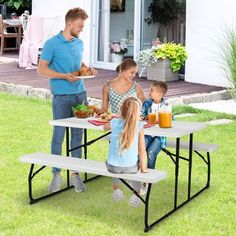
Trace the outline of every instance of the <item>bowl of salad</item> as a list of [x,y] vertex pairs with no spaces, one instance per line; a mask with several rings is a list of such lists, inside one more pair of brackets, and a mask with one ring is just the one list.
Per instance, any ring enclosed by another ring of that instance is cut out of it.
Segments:
[[72,109],[74,116],[78,118],[86,118],[94,115],[94,109],[92,109],[92,106],[88,105],[80,104],[78,104],[74,106],[73,105]]

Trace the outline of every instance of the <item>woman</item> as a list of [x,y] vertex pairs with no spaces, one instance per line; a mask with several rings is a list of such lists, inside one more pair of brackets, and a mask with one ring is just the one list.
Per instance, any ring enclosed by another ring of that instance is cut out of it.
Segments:
[[103,113],[108,111],[109,107],[111,108],[111,112],[114,113],[120,113],[120,107],[124,100],[129,97],[135,97],[142,101],[142,103],[145,99],[145,97],[143,91],[140,85],[133,81],[137,72],[138,68],[137,63],[132,59],[124,59],[121,64],[117,66],[116,71],[118,72],[118,76],[114,79],[110,81],[106,82],[107,83],[103,86],[102,93],[102,108],[100,109],[96,109],[97,114],[98,113]]

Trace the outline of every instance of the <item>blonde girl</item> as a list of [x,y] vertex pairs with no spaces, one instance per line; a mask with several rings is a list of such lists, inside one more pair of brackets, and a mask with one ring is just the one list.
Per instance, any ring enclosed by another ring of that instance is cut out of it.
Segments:
[[[141,103],[136,97],[130,97],[125,99],[120,108],[120,113],[121,117],[112,119],[111,123],[104,126],[104,129],[108,130],[111,129],[111,140],[109,148],[109,151],[106,163],[108,171],[115,173],[136,173],[140,167],[141,172],[147,172],[146,163],[147,158],[146,153],[144,137],[144,133],[143,126],[140,121],[140,109]],[[119,188],[120,183],[119,179],[113,178],[113,190],[112,199],[118,201],[124,198],[123,192]],[[133,206],[139,206],[141,202],[139,198],[135,194],[129,199],[129,204]],[[133,188],[139,193],[140,189],[140,183],[134,181],[132,184]]]

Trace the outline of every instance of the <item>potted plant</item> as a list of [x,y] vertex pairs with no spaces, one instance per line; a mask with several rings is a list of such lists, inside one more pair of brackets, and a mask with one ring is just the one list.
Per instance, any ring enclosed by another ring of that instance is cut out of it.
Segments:
[[[170,43],[171,42],[167,43],[166,43],[155,46],[150,49],[143,50],[139,52],[137,59],[139,63],[143,66],[147,68],[147,79],[152,80],[164,81],[168,81],[177,80],[178,78],[178,73],[177,73],[180,69],[182,65],[184,65],[185,61],[187,58],[187,54],[184,46],[180,44],[176,44],[172,42]],[[142,70],[141,73],[141,77],[143,73],[143,71]]]
[[123,55],[127,53],[128,51],[126,41],[128,40],[124,39],[119,40],[121,41],[115,41],[111,43],[110,44],[111,58],[112,62],[120,63],[122,61],[123,57]]

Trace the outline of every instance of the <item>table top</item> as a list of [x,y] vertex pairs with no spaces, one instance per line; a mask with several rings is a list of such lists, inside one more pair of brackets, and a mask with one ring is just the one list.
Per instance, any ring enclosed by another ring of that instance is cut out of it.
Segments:
[[[187,135],[203,129],[206,128],[207,124],[203,122],[199,122],[177,121],[173,121],[172,126],[171,128],[160,128],[157,123],[157,125],[147,128],[144,129],[144,133],[148,135],[158,136],[171,137],[175,137],[175,138]],[[103,130],[103,126],[96,126],[88,122],[88,120],[93,120],[97,118],[92,117],[80,119],[80,118],[73,117],[71,118],[62,119],[54,120],[50,121],[50,125],[57,126],[76,128],[93,129],[99,130]]]

